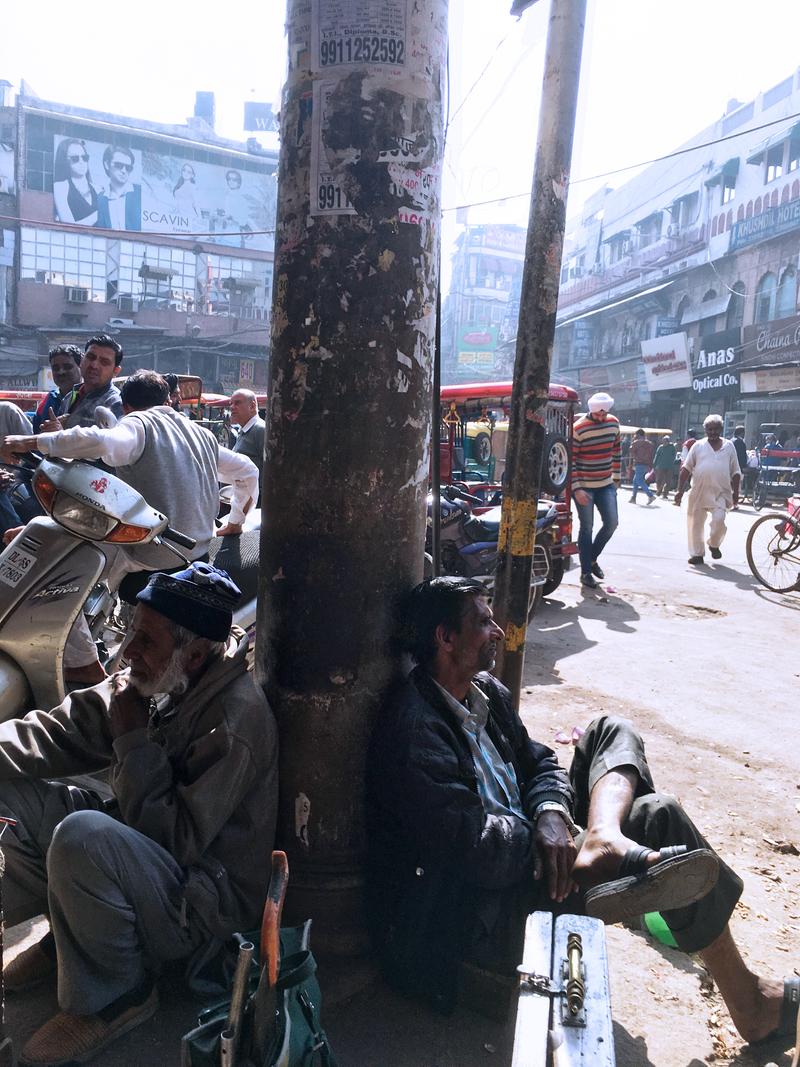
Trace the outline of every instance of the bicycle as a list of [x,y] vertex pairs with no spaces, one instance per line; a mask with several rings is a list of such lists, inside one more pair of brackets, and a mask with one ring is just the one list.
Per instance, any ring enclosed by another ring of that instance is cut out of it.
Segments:
[[751,527],[747,537],[746,546],[747,561],[755,578],[767,588],[776,592],[788,592],[797,589],[800,584],[800,522],[796,516],[781,512],[770,512],[760,516]]

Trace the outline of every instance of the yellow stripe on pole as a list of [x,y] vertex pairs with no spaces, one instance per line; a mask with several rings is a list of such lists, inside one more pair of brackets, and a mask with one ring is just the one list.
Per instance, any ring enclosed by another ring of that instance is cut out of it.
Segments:
[[532,500],[513,501],[507,499],[503,506],[499,533],[498,548],[500,552],[507,551],[510,544],[510,555],[516,557],[532,556],[536,529],[537,509],[536,502]]
[[527,625],[519,626],[509,623],[505,629],[505,640],[504,644],[506,652],[516,653],[520,651],[524,648],[527,630]]

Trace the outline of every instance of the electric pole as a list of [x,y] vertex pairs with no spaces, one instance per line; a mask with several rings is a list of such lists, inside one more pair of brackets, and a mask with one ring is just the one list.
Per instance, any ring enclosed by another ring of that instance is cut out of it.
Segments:
[[[567,199],[586,7],[586,0],[551,0],[542,94],[520,306],[506,464],[494,607],[499,624],[506,630],[506,642],[496,670],[518,706],[523,672],[535,528],[544,448],[546,407],[548,402],[552,350],[554,339]],[[519,13],[530,4],[517,0],[511,13]]]
[[426,501],[430,458],[431,387],[440,236],[440,174],[443,151],[443,78],[446,61],[448,0],[287,0],[289,71],[283,95],[268,414],[264,474],[260,596],[256,651],[257,672],[279,721],[281,793],[279,843],[288,850],[291,876],[287,915],[313,919],[319,947],[348,953],[362,948],[362,868],[365,848],[363,783],[369,736],[385,690],[399,666],[390,648],[395,601],[422,576]]

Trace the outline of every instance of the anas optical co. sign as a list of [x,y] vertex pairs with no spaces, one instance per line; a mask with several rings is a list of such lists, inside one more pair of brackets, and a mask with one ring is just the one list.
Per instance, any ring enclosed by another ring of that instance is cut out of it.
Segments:
[[695,361],[692,388],[695,394],[704,398],[720,396],[724,394],[739,391],[739,366],[741,353],[740,334],[739,329],[731,329],[702,337]]
[[647,340],[641,342],[642,363],[644,367],[647,387],[650,393],[670,389],[692,387],[692,373],[688,350],[687,337],[685,331]]

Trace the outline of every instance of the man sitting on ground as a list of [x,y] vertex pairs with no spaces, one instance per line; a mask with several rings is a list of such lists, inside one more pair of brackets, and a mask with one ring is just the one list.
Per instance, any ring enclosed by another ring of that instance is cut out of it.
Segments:
[[[51,933],[7,964],[4,973],[6,993],[20,991],[57,974],[60,1012],[36,1032],[21,1052],[28,1067],[84,1062],[117,1037],[152,1016],[158,1006],[155,978],[164,961],[187,960],[189,975],[235,931],[257,926],[264,903],[277,808],[277,732],[267,700],[247,669],[248,636],[232,625],[232,611],[241,593],[226,573],[204,563],[196,563],[174,576],[156,572],[139,595],[126,652],[130,667],[95,687],[75,693],[50,712],[36,711],[0,725],[0,814],[17,821],[3,836],[6,867],[3,883],[4,916],[9,927],[43,912],[50,914]],[[49,778],[100,770],[109,765],[113,800],[105,803],[93,792]]]
[[[743,888],[739,877],[715,855],[674,798],[655,792],[641,738],[627,721],[610,717],[595,719],[578,743],[569,776],[559,766],[552,750],[530,739],[505,689],[490,673],[503,632],[494,621],[484,586],[472,579],[444,577],[421,583],[411,594],[405,620],[405,641],[418,666],[391,697],[378,722],[368,763],[371,917],[388,978],[408,993],[423,992],[445,1009],[452,1006],[458,969],[462,961],[511,975],[521,959],[525,917],[532,910],[583,911],[612,922],[659,910],[681,950],[699,953],[716,982],[740,1034],[749,1041],[795,1030],[800,979],[764,980],[746,969],[727,924]],[[574,820],[588,828],[578,838]]]

